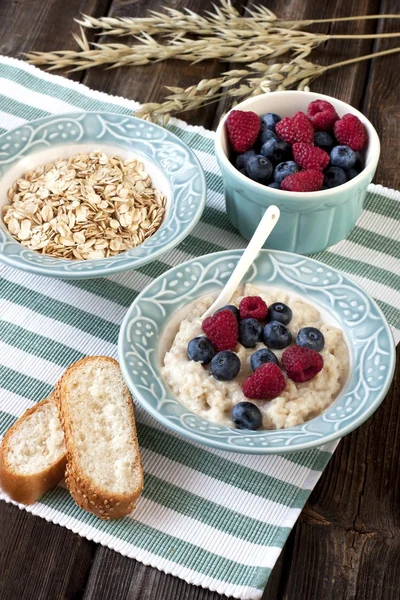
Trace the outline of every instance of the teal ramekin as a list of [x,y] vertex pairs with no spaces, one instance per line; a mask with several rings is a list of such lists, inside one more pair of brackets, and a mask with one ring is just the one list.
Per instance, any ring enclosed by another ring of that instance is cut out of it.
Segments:
[[238,171],[230,161],[228,155],[229,151],[225,123],[228,113],[221,121],[217,129],[215,142],[216,156],[222,172],[227,214],[232,224],[244,238],[250,239],[267,207],[273,204],[278,206],[281,213],[280,219],[263,247],[305,254],[318,252],[346,238],[360,216],[368,186],[375,174],[380,152],[380,141],[375,129],[362,113],[344,102],[326,95],[302,91],[284,91],[263,94],[247,100],[235,106],[235,110],[250,110],[260,115],[270,112],[278,113],[281,117],[291,116],[298,111],[306,111],[309,103],[318,99],[325,99],[333,104],[339,116],[349,113],[355,114],[365,125],[368,136],[365,168],[358,176],[342,185],[331,189],[307,193],[289,192],[273,189],[253,181]]

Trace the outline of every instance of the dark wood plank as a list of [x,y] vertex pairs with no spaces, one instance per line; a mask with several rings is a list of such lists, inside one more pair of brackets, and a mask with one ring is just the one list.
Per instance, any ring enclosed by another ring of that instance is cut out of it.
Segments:
[[[82,12],[98,16],[102,15],[107,11],[110,0],[69,0],[65,2],[61,0],[3,0],[0,4],[0,54],[11,56],[23,59],[23,53],[31,51],[51,51],[59,49],[76,49],[76,44],[71,33],[79,33],[79,26],[74,20]],[[76,80],[81,80],[84,74],[82,73],[69,74],[65,72],[57,73]],[[90,39],[95,37],[90,33]]]
[[[399,158],[398,154],[400,133],[399,104],[400,76],[400,54],[394,54],[372,62],[362,104],[362,111],[367,114],[376,128],[381,139],[381,155],[375,179],[376,182],[399,190],[400,185]],[[378,31],[392,32],[400,30],[400,24],[398,20],[389,21],[381,20],[379,24]],[[393,40],[387,39],[378,41],[374,47],[374,51],[380,51],[399,46],[399,39]],[[398,13],[398,0],[382,0],[381,13]]]
[[[161,102],[168,93],[164,86],[177,86],[185,88],[198,83],[201,79],[218,77],[220,73],[228,68],[228,64],[221,64],[216,61],[207,61],[195,65],[177,60],[170,60],[166,62],[154,63],[150,65],[107,70],[98,68],[89,70],[84,79],[85,84],[95,89],[122,96],[143,102]],[[186,8],[199,12],[212,9],[214,0],[174,0],[167,3],[163,0],[140,0],[136,1],[114,0],[109,11],[110,16],[121,17],[128,16],[133,17],[146,15],[147,10],[159,10],[167,4],[171,8],[180,9]],[[212,126],[216,105],[212,105],[189,113],[180,113],[179,117],[193,124],[202,125],[208,128]],[[240,9],[244,3],[240,0],[232,0],[233,5]],[[103,36],[100,41],[115,41],[115,37],[111,38]],[[129,43],[133,43],[132,38],[125,37],[120,40]]]
[[73,600],[81,597],[84,589],[96,545],[64,528],[57,526],[23,511],[12,505],[0,502],[1,541],[0,548],[0,599],[5,600]]

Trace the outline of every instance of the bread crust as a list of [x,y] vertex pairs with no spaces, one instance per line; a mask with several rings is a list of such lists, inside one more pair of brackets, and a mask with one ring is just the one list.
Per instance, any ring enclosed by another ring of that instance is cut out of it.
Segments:
[[100,488],[85,474],[81,472],[77,458],[70,412],[69,410],[66,392],[70,375],[89,362],[102,360],[120,368],[118,362],[111,357],[99,356],[82,358],[72,365],[65,373],[55,388],[55,396],[61,422],[64,432],[67,455],[67,462],[65,480],[68,488],[76,503],[83,509],[94,514],[100,518],[106,520],[117,519],[131,513],[141,493],[143,485],[143,471],[137,438],[132,397],[125,385],[125,392],[126,401],[130,417],[131,436],[136,452],[136,462],[137,476],[139,483],[137,489],[131,494],[121,495],[111,494],[105,489]]
[[43,495],[55,487],[62,479],[64,475],[66,466],[66,456],[65,454],[56,462],[46,469],[40,472],[32,474],[21,474],[14,472],[7,459],[7,453],[10,446],[10,441],[13,434],[18,427],[31,415],[45,405],[55,400],[53,394],[26,411],[12,426],[6,433],[3,438],[0,451],[0,484],[2,488],[14,501],[24,504],[32,504]]

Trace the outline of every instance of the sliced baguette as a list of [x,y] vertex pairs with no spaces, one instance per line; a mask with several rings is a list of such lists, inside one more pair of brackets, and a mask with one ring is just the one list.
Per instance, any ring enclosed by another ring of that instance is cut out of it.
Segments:
[[16,502],[27,504],[33,503],[44,494],[56,486],[64,476],[66,464],[66,449],[64,443],[64,436],[58,416],[55,399],[53,394],[25,412],[6,433],[3,439],[0,451],[0,484],[4,491]]
[[56,395],[60,418],[64,432],[67,452],[66,482],[72,496],[80,507],[106,520],[119,518],[130,513],[134,508],[143,486],[143,473],[137,439],[132,398],[125,384],[117,361],[108,357],[99,356],[81,359],[68,369],[56,387]]

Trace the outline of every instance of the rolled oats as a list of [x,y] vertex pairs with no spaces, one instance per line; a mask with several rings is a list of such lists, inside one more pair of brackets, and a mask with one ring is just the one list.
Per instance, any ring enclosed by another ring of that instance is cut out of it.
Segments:
[[59,159],[48,165],[36,167],[14,182],[8,193],[9,204],[3,207],[4,222],[12,236],[27,248],[55,257],[79,260],[102,258],[116,255],[140,244],[160,227],[165,214],[166,196],[159,190],[152,187],[151,179],[142,163],[135,159],[124,161],[119,156],[110,156],[98,151],[90,153],[79,153],[67,159]]

